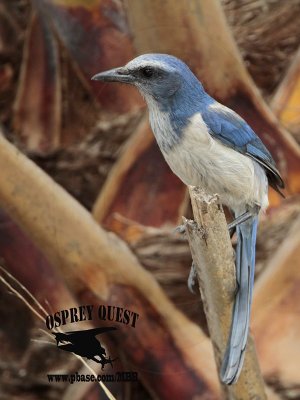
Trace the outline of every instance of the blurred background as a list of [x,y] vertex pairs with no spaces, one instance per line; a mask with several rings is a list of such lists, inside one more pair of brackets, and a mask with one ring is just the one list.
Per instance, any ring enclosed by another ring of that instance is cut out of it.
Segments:
[[[191,260],[187,239],[172,232],[183,216],[192,217],[187,189],[171,172],[162,157],[149,129],[145,104],[137,92],[130,86],[90,82],[91,76],[107,69],[123,65],[138,54],[153,52],[170,53],[183,59],[200,79],[210,94],[239,113],[253,128],[270,150],[286,183],[285,200],[270,190],[270,207],[260,224],[257,247],[256,287],[251,325],[263,376],[271,399],[300,399],[300,95],[300,0],[151,0],[0,0],[0,122],[3,135],[83,206],[106,231],[113,232],[126,243],[141,265],[154,276],[176,308],[208,334],[202,304],[199,298],[190,294],[186,286]],[[49,384],[45,374],[55,371],[75,372],[82,368],[81,361],[69,354],[62,354],[49,343],[43,343],[43,324],[11,290],[0,281],[0,399],[90,399],[107,398],[99,385],[83,384],[76,391],[67,383]],[[26,287],[49,312],[63,309],[77,298],[76,288],[71,287],[39,245],[34,230],[21,228],[17,215],[13,209],[1,202],[0,219],[0,264]],[[117,399],[171,398],[143,380],[133,383],[107,385]],[[49,199],[48,207],[58,228],[64,222]],[[118,346],[120,368],[134,364]],[[208,399],[223,398],[208,388],[198,398]],[[15,287],[12,279],[3,271],[1,275]],[[178,398],[191,398],[189,390]],[[159,375],[159,363],[152,368]]]

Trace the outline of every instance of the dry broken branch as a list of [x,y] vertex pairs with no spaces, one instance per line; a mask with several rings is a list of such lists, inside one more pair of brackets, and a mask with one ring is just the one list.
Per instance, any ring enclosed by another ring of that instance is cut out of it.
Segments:
[[[225,351],[231,323],[234,295],[236,287],[235,274],[235,268],[233,258],[233,252],[227,227],[225,216],[216,196],[210,196],[198,188],[190,187],[190,193],[195,221],[185,221],[186,229],[193,259],[195,264],[202,298],[207,319],[209,331],[214,348],[215,357],[219,368]],[[253,341],[249,336],[246,352],[245,362],[237,384],[225,388],[230,399],[266,399],[263,380],[259,368]]]

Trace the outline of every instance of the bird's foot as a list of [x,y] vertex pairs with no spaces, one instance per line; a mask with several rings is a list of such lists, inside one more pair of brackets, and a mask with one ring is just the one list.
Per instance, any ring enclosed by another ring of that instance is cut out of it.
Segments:
[[189,290],[192,294],[196,294],[196,289],[198,285],[196,268],[194,263],[193,261],[190,269],[190,273],[189,274],[187,283]]
[[186,228],[184,224],[178,226],[174,229],[174,233],[176,233],[185,234],[186,232]]

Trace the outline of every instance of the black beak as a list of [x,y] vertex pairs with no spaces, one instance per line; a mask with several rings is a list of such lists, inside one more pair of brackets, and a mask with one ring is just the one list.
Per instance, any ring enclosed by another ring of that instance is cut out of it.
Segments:
[[117,68],[102,72],[95,75],[90,80],[94,80],[106,82],[115,82],[132,83],[134,82],[134,78],[126,68],[122,67],[121,68]]

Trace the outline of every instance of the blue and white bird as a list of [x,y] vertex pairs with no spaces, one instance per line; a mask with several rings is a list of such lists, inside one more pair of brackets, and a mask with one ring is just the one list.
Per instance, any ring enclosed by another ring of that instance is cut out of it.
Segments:
[[237,292],[234,305],[231,329],[220,375],[222,381],[227,384],[236,383],[242,368],[249,328],[250,312],[254,279],[256,236],[259,212],[266,209],[268,205],[268,184],[278,191],[284,184],[271,155],[260,139],[243,119],[232,110],[219,103],[206,93],[202,85],[185,63],[173,56],[162,54],[145,54],[134,59],[124,66],[97,74],[92,79],[106,82],[111,81],[127,83],[136,86],[144,98],[148,106],[151,127],[164,158],[174,173],[187,185],[199,186],[205,188],[207,192],[213,194],[218,193],[221,202],[232,210],[236,219],[231,226],[236,226],[237,237],[236,258],[236,266]]

